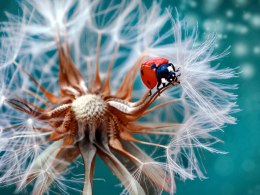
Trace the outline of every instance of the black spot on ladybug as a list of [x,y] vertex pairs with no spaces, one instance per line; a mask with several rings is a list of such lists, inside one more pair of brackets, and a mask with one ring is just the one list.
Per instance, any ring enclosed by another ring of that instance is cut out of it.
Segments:
[[146,82],[150,85],[152,84],[148,81]]
[[142,71],[141,69],[141,74],[144,75],[143,69]]

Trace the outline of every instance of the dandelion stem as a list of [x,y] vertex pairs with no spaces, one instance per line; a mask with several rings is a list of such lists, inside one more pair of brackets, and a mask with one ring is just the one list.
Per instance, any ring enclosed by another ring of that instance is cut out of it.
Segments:
[[101,79],[99,73],[99,68],[100,64],[99,60],[100,54],[101,41],[102,37],[102,33],[99,32],[98,35],[97,43],[96,52],[96,68],[95,72],[94,85],[93,83],[94,87],[94,91],[99,91],[101,89],[102,85]]
[[122,132],[120,135],[122,139],[127,140],[125,141],[130,141],[142,144],[147,145],[158,147],[164,148],[167,149],[167,147],[159,144],[148,142],[143,141],[135,139],[130,133],[126,132]]
[[82,195],[92,195],[92,184],[94,171],[95,161],[96,151],[96,147],[91,144],[92,143],[85,141],[87,140],[83,140],[78,143],[79,148],[80,152],[83,159],[84,165],[84,184],[82,192]]
[[154,107],[150,109],[145,111],[143,115],[149,114],[150,113],[162,107],[175,102],[181,101],[181,100],[179,97],[178,99],[174,99],[160,104],[155,106]]
[[22,91],[31,95],[42,102],[42,103],[48,107],[50,107],[50,104],[45,100],[37,94],[32,91],[28,89],[25,89]]
[[107,144],[103,144],[105,145],[97,145],[99,150],[98,149],[98,153],[100,157],[108,166],[116,176],[120,179],[122,183],[130,194],[132,195],[136,194],[141,195],[145,195],[144,189],[141,186],[138,182],[125,167],[110,150]]

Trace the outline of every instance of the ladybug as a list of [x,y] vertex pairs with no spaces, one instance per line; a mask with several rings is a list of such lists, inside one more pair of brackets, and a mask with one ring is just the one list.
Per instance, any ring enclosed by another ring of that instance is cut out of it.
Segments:
[[150,89],[150,94],[151,96],[151,91],[156,85],[157,83],[157,90],[160,91],[159,87],[162,83],[165,88],[167,81],[168,83],[179,82],[177,78],[181,75],[176,73],[179,72],[179,69],[175,70],[175,68],[173,64],[168,62],[170,61],[169,60],[164,58],[159,57],[155,57],[144,62],[141,66],[140,72],[141,74],[141,78],[146,87]]

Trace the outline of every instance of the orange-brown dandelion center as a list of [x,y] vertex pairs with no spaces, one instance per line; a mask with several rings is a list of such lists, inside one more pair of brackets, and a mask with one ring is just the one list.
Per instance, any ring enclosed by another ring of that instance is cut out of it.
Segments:
[[93,94],[88,94],[79,97],[73,101],[71,107],[74,112],[76,120],[79,122],[84,123],[95,123],[105,117],[106,108],[106,104],[101,97]]

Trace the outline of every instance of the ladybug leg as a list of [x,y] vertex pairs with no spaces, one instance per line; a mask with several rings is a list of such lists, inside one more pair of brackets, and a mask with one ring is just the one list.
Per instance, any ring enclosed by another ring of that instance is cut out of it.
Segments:
[[171,83],[176,82],[178,78],[175,72],[172,74],[172,79]]
[[160,95],[160,90],[159,86],[161,85],[161,80],[158,80],[157,89],[159,97]]
[[159,80],[157,86],[157,90],[159,90],[159,88],[162,82],[160,81],[162,80]]
[[163,83],[163,89],[166,85],[166,83]]
[[176,82],[178,79],[179,76],[180,78],[181,74],[179,71],[180,68],[177,69],[179,70],[175,71],[179,73],[176,74]]
[[169,82],[164,78],[163,79],[162,77],[161,82],[163,85],[163,89],[165,87],[167,82]]
[[152,94],[152,89],[151,91],[150,89],[148,97],[149,96],[153,95]]

